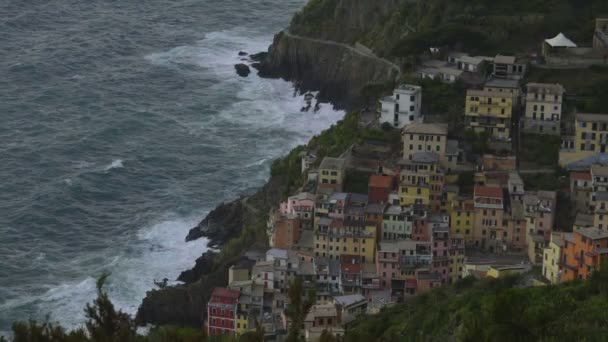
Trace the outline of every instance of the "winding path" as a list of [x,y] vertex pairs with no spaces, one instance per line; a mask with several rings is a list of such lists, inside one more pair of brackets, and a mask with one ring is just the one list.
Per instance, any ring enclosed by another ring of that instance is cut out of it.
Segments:
[[394,63],[386,59],[379,57],[372,52],[363,50],[347,44],[329,40],[325,40],[306,37],[290,33],[288,29],[282,31],[288,37],[302,40],[316,43],[340,47],[349,50],[354,53],[367,58],[370,58],[385,64],[397,71],[397,75],[396,79],[398,80],[402,77],[402,72],[400,67]]

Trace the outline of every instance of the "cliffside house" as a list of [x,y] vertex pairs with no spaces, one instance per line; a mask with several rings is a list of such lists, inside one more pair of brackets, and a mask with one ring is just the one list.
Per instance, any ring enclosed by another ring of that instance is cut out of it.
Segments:
[[393,95],[383,98],[380,102],[381,106],[380,123],[389,122],[393,127],[402,128],[406,125],[421,120],[422,92],[422,87],[413,85],[403,84],[395,88]]

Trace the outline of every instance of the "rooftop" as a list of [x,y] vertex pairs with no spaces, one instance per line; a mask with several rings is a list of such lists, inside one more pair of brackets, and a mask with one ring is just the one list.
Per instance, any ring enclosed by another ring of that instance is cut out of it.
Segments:
[[606,166],[598,164],[593,164],[591,167],[591,175],[592,177],[599,176],[608,176],[608,166]]
[[319,169],[332,170],[340,170],[344,169],[345,165],[345,159],[340,158],[326,157],[322,160],[320,167],[319,168]]
[[412,157],[411,162],[416,163],[437,163],[439,160],[439,155],[433,152],[417,152],[412,155]]
[[589,227],[593,225],[593,215],[587,214],[586,213],[578,212],[575,217],[575,219],[574,226],[585,227]]
[[426,134],[443,135],[447,135],[448,131],[448,128],[447,124],[441,124],[419,123],[414,123],[405,126],[402,131],[402,134]]
[[508,88],[519,89],[520,87],[519,82],[516,80],[504,79],[493,79],[485,83],[484,87],[506,88]]
[[575,231],[575,234],[579,234],[585,237],[589,238],[593,240],[597,239],[601,239],[608,238],[608,231],[599,229],[594,227],[589,227],[591,228],[582,228]]
[[576,120],[579,121],[583,121],[608,122],[608,114],[587,113],[580,113],[576,114]]
[[516,60],[516,57],[512,56],[496,55],[496,57],[494,59],[494,63],[499,64],[515,64]]
[[369,181],[369,187],[382,188],[392,188],[393,182],[393,177],[389,176],[379,175],[371,175]]
[[351,294],[353,295],[348,295],[338,296],[334,297],[334,302],[341,305],[345,307],[358,303],[362,301],[366,301],[366,299],[363,295],[359,294]]
[[474,191],[474,195],[476,196],[494,198],[498,198],[502,199],[503,197],[503,192],[502,188],[498,187],[480,186],[475,186]]
[[505,92],[497,92],[484,90],[468,89],[466,93],[467,97],[474,96],[489,97],[508,98],[512,98],[513,94]]
[[365,209],[366,214],[367,213],[376,214],[383,214],[385,209],[385,204],[373,203],[372,204],[368,204]]
[[589,181],[593,178],[592,177],[590,172],[572,172],[570,176],[571,178],[575,180]]
[[238,298],[240,294],[240,291],[236,290],[229,290],[231,289],[216,287],[218,288],[215,288],[212,294],[212,298],[213,300],[214,296],[232,298]]
[[423,89],[419,86],[406,84],[400,84],[395,90],[405,91],[410,92],[419,92]]
[[272,248],[267,251],[266,256],[268,257],[270,256],[276,259],[287,259],[288,257],[288,252],[286,249]]
[[577,44],[576,44],[562,33],[561,32],[554,37],[549,39],[545,39],[545,43],[546,43],[552,47],[566,47],[568,48],[577,47]]
[[556,94],[561,95],[564,93],[564,89],[562,85],[560,84],[535,83],[529,83],[525,86],[527,87],[527,92],[530,93],[535,93]]

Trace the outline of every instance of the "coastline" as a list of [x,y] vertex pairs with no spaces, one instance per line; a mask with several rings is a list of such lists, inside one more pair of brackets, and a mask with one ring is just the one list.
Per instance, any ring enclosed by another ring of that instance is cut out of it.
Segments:
[[[226,285],[228,268],[239,260],[247,250],[267,248],[266,223],[269,210],[279,204],[282,198],[291,191],[289,176],[284,174],[271,174],[267,182],[256,192],[250,196],[243,195],[232,201],[218,204],[196,227],[191,228],[185,239],[190,241],[203,237],[209,239],[209,247],[218,248],[218,252],[208,251],[199,257],[191,269],[182,271],[178,279],[185,284],[148,291],[137,311],[136,320],[138,324],[170,324],[200,326],[204,319],[204,308],[213,288]],[[348,46],[296,37],[279,32],[274,38],[267,51],[250,55],[249,67],[254,68],[262,78],[283,79],[292,83],[297,93],[317,92],[317,102],[330,104],[336,109],[343,109],[348,112],[362,107],[366,104],[361,92],[362,87],[372,84],[385,84],[394,80],[400,74],[385,60],[354,52]],[[283,156],[274,162],[287,157]],[[235,71],[234,77],[239,77]]]

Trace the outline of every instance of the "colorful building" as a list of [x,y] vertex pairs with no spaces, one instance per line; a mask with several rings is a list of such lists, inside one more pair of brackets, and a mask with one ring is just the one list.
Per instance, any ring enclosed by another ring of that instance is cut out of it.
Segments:
[[300,218],[295,214],[282,214],[279,212],[274,212],[269,215],[268,229],[269,241],[270,247],[286,249],[291,248],[297,244],[300,238],[301,229]]
[[448,129],[447,124],[437,124],[415,123],[407,126],[402,130],[403,158],[406,159],[411,160],[416,153],[429,152],[436,153],[439,157],[440,161],[443,166],[447,166],[447,160],[446,156],[447,146],[447,137]]
[[561,233],[553,232],[551,235],[551,239],[549,245],[544,250],[543,254],[542,271],[542,275],[553,284],[557,284],[560,280],[560,260],[563,243],[568,235],[568,239],[572,239],[571,233]]
[[527,88],[524,118],[521,120],[522,124],[522,129],[527,132],[534,133],[559,135],[561,131],[560,126],[562,110],[562,104],[564,89],[562,85],[558,84],[528,83]]
[[449,248],[449,267],[450,283],[453,283],[457,281],[462,278],[462,276],[465,258],[465,237],[461,234],[456,234],[450,233]]
[[412,232],[413,218],[410,214],[410,210],[404,210],[399,206],[390,206],[384,213],[382,222],[381,237],[382,241],[401,240],[411,237]]
[[402,84],[395,89],[392,96],[388,96],[380,100],[381,108],[380,119],[380,123],[388,122],[394,127],[399,128],[403,128],[404,126],[421,119],[422,95],[422,87],[413,85]]
[[564,237],[561,259],[562,272],[561,275],[561,281],[568,281],[578,279],[588,279],[594,270],[598,269],[602,258],[608,256],[608,231],[593,227],[591,228],[585,228],[577,230],[572,233],[572,240]]
[[236,330],[237,310],[238,300],[241,292],[237,290],[231,290],[224,288],[215,288],[207,305],[207,334],[210,336],[215,336],[227,334],[234,334]]
[[399,174],[400,178],[399,197],[400,195],[401,206],[405,206],[420,205],[440,209],[441,203],[441,196],[444,180],[444,174],[442,169],[439,164],[439,155],[431,152],[414,153],[411,159],[403,159],[399,162],[400,170]]
[[473,198],[469,197],[464,197],[458,196],[453,199],[452,203],[452,208],[450,216],[450,229],[452,234],[462,234],[462,235],[466,242],[470,242],[474,241],[474,225],[475,221],[474,217],[475,213],[475,207]]
[[600,153],[606,153],[606,147],[608,143],[608,114],[601,114],[579,113],[575,115],[575,135],[571,137],[563,137],[562,146],[559,156],[559,164],[564,167],[570,164]]
[[503,188],[496,186],[475,186],[474,191],[474,205],[475,209],[474,220],[474,230],[473,234],[475,246],[494,252],[504,249],[504,240],[508,237],[503,224],[504,205]]
[[465,126],[477,132],[487,132],[494,138],[502,140],[508,139],[510,135],[511,121],[514,110],[518,104],[519,88],[514,85],[509,80],[496,80],[491,83],[487,83],[483,90],[477,90],[471,89],[467,91],[465,113]]
[[376,226],[372,225],[366,225],[365,222],[352,222],[334,218],[321,218],[318,226],[314,234],[314,255],[317,257],[325,257],[338,260],[342,254],[360,256],[363,262],[373,262],[375,254],[376,234]]
[[369,203],[388,203],[389,194],[394,188],[395,183],[394,178],[395,177],[383,175],[373,175],[369,177],[368,188],[368,199]]
[[343,183],[345,175],[345,168],[346,162],[344,159],[340,158],[325,157],[322,161],[319,167],[319,188],[330,188],[336,191],[342,191],[343,187]]
[[573,202],[575,207],[577,211],[588,211],[590,207],[590,203],[592,188],[592,177],[590,172],[572,172],[570,175],[570,197]]

